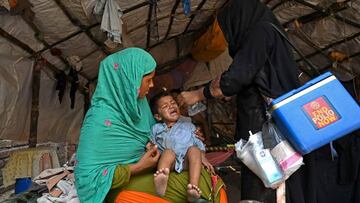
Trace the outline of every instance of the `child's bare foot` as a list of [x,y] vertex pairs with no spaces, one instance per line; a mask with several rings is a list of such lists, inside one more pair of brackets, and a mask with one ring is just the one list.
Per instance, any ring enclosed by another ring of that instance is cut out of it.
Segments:
[[164,196],[166,191],[169,174],[169,168],[163,168],[159,170],[154,174],[154,181],[156,193],[160,196]]
[[190,202],[194,202],[200,198],[201,194],[201,192],[199,188],[198,187],[198,186],[192,184],[188,184],[187,186],[188,200]]

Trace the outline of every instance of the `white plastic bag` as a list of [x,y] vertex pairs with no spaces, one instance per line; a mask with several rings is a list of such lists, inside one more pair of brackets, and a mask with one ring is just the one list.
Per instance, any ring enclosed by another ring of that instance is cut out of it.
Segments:
[[248,142],[242,139],[237,143],[235,145],[237,156],[243,163],[263,181],[265,187],[272,188],[276,188],[282,181],[284,177],[281,170],[276,162],[272,156],[269,149],[264,149],[262,138],[262,133],[260,132],[252,135],[250,131],[250,136]]
[[283,172],[285,176],[285,180],[303,165],[303,157],[299,153],[294,150],[288,142],[277,128],[275,124],[269,119],[263,126],[262,130],[263,134],[263,140],[265,148],[269,148],[272,155],[275,158]]

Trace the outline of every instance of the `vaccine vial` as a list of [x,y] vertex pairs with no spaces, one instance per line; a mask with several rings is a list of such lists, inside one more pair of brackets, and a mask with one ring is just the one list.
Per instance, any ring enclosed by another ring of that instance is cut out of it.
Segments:
[[188,114],[189,116],[193,116],[201,112],[206,110],[206,106],[202,103],[200,102],[198,102],[190,106],[188,106]]

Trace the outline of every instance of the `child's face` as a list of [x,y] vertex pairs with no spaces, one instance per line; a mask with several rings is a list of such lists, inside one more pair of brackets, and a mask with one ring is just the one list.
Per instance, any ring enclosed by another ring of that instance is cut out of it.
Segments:
[[179,119],[180,115],[179,107],[178,107],[177,103],[172,96],[168,95],[170,96],[165,96],[159,99],[157,103],[158,113],[158,115],[155,115],[155,118],[160,121],[162,121],[168,124],[173,123],[174,123]]

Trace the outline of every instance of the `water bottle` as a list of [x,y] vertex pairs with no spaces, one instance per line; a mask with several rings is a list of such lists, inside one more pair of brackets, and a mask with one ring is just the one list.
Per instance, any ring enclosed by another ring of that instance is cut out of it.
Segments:
[[206,110],[206,106],[202,103],[200,102],[195,103],[194,105],[188,106],[188,114],[189,116],[193,116],[201,112]]

